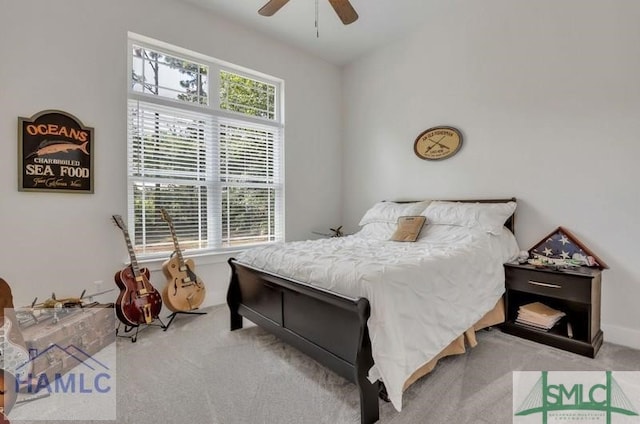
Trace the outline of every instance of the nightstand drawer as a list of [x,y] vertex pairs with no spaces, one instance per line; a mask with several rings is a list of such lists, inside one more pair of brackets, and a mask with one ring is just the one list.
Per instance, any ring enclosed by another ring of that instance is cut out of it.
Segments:
[[506,267],[505,271],[506,283],[507,289],[520,291],[567,300],[585,303],[591,303],[591,277],[585,277],[555,272],[552,273],[548,272]]

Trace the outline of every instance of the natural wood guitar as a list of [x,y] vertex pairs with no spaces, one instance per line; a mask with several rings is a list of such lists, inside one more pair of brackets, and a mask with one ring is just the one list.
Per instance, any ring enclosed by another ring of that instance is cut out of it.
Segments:
[[22,380],[28,378],[32,368],[29,362],[29,354],[18,326],[14,310],[12,294],[10,287],[4,279],[0,278],[0,320],[1,324],[0,335],[0,423],[7,423],[9,422],[5,414],[9,413],[17,398],[16,385],[16,375],[22,375]]
[[127,246],[131,262],[130,265],[119,271],[115,275],[115,282],[121,291],[114,305],[116,315],[121,322],[129,326],[137,326],[141,324],[149,324],[157,319],[162,307],[162,301],[161,296],[149,281],[150,273],[147,268],[139,268],[132,244],[126,227],[120,215],[113,215],[113,219],[116,225],[122,230]]
[[167,279],[167,282],[163,290],[162,295],[164,302],[169,309],[174,312],[195,310],[202,304],[205,298],[206,292],[204,284],[194,271],[194,263],[192,259],[184,259],[178,241],[172,218],[166,210],[162,207],[161,212],[162,218],[166,221],[169,226],[175,250],[172,255],[162,266],[163,272]]

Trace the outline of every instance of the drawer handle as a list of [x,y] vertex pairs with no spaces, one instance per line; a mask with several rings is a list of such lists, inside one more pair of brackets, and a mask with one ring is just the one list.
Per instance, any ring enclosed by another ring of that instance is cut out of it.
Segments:
[[529,284],[551,288],[553,288],[557,289],[562,288],[562,286],[554,284],[540,282],[528,280]]

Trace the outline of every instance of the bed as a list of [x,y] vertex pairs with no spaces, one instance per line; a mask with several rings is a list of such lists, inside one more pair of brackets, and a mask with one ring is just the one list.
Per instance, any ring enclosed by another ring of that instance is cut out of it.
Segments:
[[[229,260],[231,275],[227,296],[231,330],[241,329],[245,317],[357,385],[360,396],[361,424],[375,423],[379,417],[378,397],[388,398],[397,410],[402,409],[402,393],[408,386],[431,370],[442,356],[465,352],[465,338],[472,346],[475,342],[473,331],[505,320],[501,300],[504,290],[504,272],[502,264],[516,257],[519,251],[514,235],[515,198],[508,199],[404,202],[380,202],[369,209],[360,222],[362,228],[358,233],[346,237],[284,243],[250,249]],[[389,241],[399,216],[425,215],[427,222],[415,243]]]

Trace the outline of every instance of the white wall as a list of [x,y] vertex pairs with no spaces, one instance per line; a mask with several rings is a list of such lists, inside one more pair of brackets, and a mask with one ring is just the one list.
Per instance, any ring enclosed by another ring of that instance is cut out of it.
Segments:
[[[640,347],[640,271],[635,264],[640,236],[640,202],[637,193],[640,122],[640,25],[640,3],[625,0],[507,1],[434,0],[433,10],[411,36],[387,45],[341,70],[332,65],[192,7],[167,0],[64,0],[1,0],[0,23],[0,236],[4,246],[0,260],[0,275],[11,283],[17,304],[29,303],[36,295],[43,301],[53,290],[61,297],[95,289],[94,281],[102,281],[101,289],[115,287],[113,276],[127,258],[122,234],[109,222],[112,214],[126,215],[126,39],[128,30],[283,78],[286,85],[286,228],[288,240],[303,239],[340,222],[352,232],[365,209],[378,199],[518,196],[517,238],[525,249],[562,224],[610,265],[603,278],[603,324],[606,340]],[[29,193],[17,192],[17,119],[46,109],[59,109],[70,112],[95,129],[95,194]],[[454,125],[464,133],[464,147],[454,158],[439,162],[422,161],[413,155],[413,140],[422,130],[437,125]],[[195,261],[210,293],[206,304],[223,302],[229,273],[223,258]],[[159,287],[165,282],[154,262],[151,281]],[[343,117],[336,106],[342,83]]]
[[[313,237],[311,231],[329,228],[341,220],[341,186],[340,143],[341,119],[336,104],[340,95],[340,70],[335,66],[235,25],[194,7],[167,0],[67,0],[63,1],[2,0],[0,8],[0,237],[3,247],[0,257],[0,275],[12,285],[16,304],[24,305],[37,296],[42,302],[54,291],[60,297],[116,287],[113,277],[128,258],[122,233],[109,221],[112,214],[126,215],[126,123],[127,31],[134,32],[284,79],[286,92],[286,235],[289,240]],[[58,109],[71,113],[95,129],[95,194],[17,192],[17,123],[19,115],[27,117],[46,109]],[[228,280],[226,256],[212,259],[196,258],[196,271],[207,285],[208,297],[204,305],[224,302]],[[151,282],[160,290],[165,283],[158,264],[153,262]],[[112,302],[117,295],[116,291],[99,299]],[[93,281],[103,281],[99,287]]]
[[[345,112],[344,181],[345,222],[352,231],[368,206],[381,199],[414,198],[483,198],[514,196],[519,199],[516,230],[521,248],[528,249],[558,226],[565,226],[611,267],[603,273],[602,318],[606,341],[640,347],[640,270],[638,263],[640,232],[640,199],[637,186],[640,175],[640,37],[640,3],[623,0],[602,2],[597,0],[537,1],[490,0],[484,1],[435,0],[433,10],[410,36],[383,47],[348,66],[344,71],[343,94]],[[413,142],[420,132],[435,125],[451,125],[461,129],[465,142],[459,154],[447,160],[433,162],[420,160],[413,154]]]

